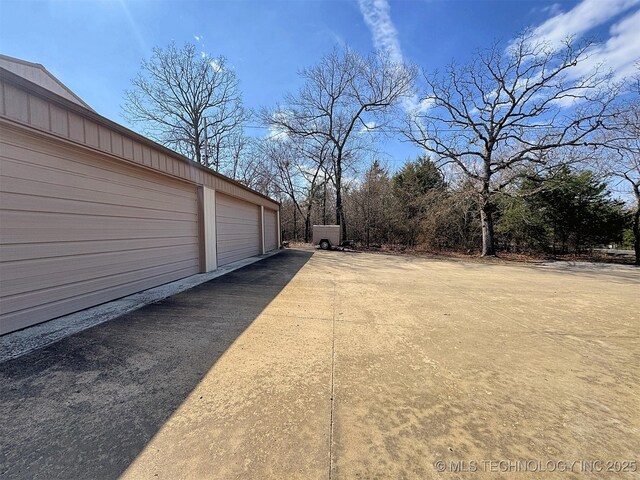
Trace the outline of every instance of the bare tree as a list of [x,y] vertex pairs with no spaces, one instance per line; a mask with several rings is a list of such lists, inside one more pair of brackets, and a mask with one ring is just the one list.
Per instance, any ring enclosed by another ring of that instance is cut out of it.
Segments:
[[251,139],[244,135],[243,129],[238,129],[235,134],[231,135],[228,140],[228,148],[231,160],[231,164],[227,172],[224,172],[233,179],[237,179],[239,171],[243,162],[243,157],[245,153],[251,146]]
[[276,183],[276,175],[274,167],[271,162],[265,161],[264,149],[263,146],[264,140],[256,138],[239,135],[236,142],[233,146],[232,153],[232,165],[225,173],[235,180],[268,196],[276,196],[279,190]]
[[225,173],[235,180],[242,152],[247,147],[249,140],[243,130],[243,126],[251,117],[250,113],[243,108],[240,101],[228,104],[217,112],[215,117],[206,116],[206,124],[205,153],[208,165],[216,171]]
[[328,144],[318,145],[313,142],[305,142],[298,137],[296,141],[288,138],[273,138],[265,140],[262,145],[263,156],[274,168],[274,181],[278,195],[282,195],[291,200],[295,209],[304,218],[304,241],[309,243],[311,232],[311,216],[313,207],[319,196],[320,191],[323,187],[324,171],[327,160]]
[[[629,93],[630,100],[622,110],[614,127],[608,130],[604,135],[601,144],[609,153],[606,158],[605,165],[605,172],[610,178],[617,179],[626,184],[631,190],[635,199],[635,205],[633,211],[633,220],[632,229],[634,237],[635,265],[640,265],[640,74],[632,84]],[[637,68],[640,70],[640,63]]]
[[301,72],[306,84],[295,94],[286,95],[285,104],[270,111],[264,110],[261,115],[264,123],[284,134],[315,142],[319,148],[325,144],[332,163],[332,179],[335,186],[336,200],[336,222],[342,226],[343,236],[347,237],[347,231],[342,199],[342,187],[344,163],[356,157],[364,136],[356,134],[361,130],[372,131],[385,125],[390,119],[389,113],[406,95],[410,94],[415,74],[414,69],[394,63],[385,54],[363,57],[350,49],[336,50],[321,59],[317,65]]
[[577,46],[568,40],[558,49],[536,41],[528,34],[524,34],[506,49],[498,45],[479,53],[470,64],[465,66],[451,65],[444,75],[425,75],[427,88],[422,103],[432,107],[425,112],[411,116],[403,133],[407,138],[433,154],[440,166],[452,165],[474,189],[480,209],[482,232],[482,255],[495,255],[493,217],[496,208],[495,196],[504,192],[511,183],[531,174],[533,170],[541,171],[562,160],[557,150],[584,145],[610,117],[610,108],[616,92],[608,88],[608,75],[603,75],[597,67],[578,77],[578,72],[583,70],[589,57],[589,44]]
[[145,133],[165,145],[193,159],[200,164],[216,169],[220,168],[220,154],[228,137],[245,121],[247,115],[243,107],[235,73],[227,65],[224,57],[213,58],[199,52],[194,44],[187,44],[180,50],[173,42],[164,50],[156,47],[150,60],[143,60],[140,71],[133,81],[133,89],[125,91],[125,100],[122,108],[124,116],[133,123],[141,125]]

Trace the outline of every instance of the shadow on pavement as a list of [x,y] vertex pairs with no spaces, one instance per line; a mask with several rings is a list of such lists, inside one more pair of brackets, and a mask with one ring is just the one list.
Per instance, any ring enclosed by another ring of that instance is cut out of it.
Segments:
[[218,359],[279,293],[312,256],[313,252],[285,250],[281,253],[235,271],[189,290],[70,337],[22,357],[0,364],[0,478],[116,478],[122,473],[196,386]]

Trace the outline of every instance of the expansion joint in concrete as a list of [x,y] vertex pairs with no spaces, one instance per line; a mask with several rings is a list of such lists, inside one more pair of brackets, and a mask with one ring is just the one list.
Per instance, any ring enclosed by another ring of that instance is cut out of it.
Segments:
[[335,337],[336,311],[336,285],[334,280],[334,288],[332,306],[332,338],[331,355],[330,398],[330,424],[329,447],[329,472],[328,476],[329,480],[332,480],[334,454],[333,449],[334,439],[334,414],[335,392],[334,384],[335,368]]

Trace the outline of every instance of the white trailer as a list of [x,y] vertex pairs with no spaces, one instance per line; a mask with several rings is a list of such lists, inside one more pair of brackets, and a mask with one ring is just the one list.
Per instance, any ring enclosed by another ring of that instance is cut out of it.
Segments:
[[342,240],[342,234],[341,225],[313,225],[313,240],[312,238],[313,245],[319,245],[322,250],[327,250],[333,247],[343,247],[348,246],[350,242]]

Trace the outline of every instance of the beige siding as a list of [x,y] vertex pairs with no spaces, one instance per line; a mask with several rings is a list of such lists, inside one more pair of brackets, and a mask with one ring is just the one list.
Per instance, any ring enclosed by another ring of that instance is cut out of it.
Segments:
[[[0,294],[1,334],[196,273],[198,269],[198,223],[195,186],[166,176],[113,160],[106,156],[54,140],[2,128],[0,135],[0,225]],[[98,139],[108,139],[109,148],[121,148],[121,143],[100,132]]]
[[71,91],[52,75],[41,65],[28,62],[5,56],[0,54],[0,67],[7,70],[63,97],[86,108],[90,108],[87,104]]
[[[6,84],[3,89],[3,93],[5,97],[4,106],[4,113],[7,117],[25,123],[30,123],[30,114],[29,95],[25,92],[12,85]],[[33,124],[34,127],[42,127],[36,124]]]
[[264,218],[265,226],[264,230],[265,240],[265,249],[267,252],[276,249],[278,246],[278,237],[277,216],[277,212],[273,210],[267,209],[265,207],[264,214]]
[[217,263],[219,267],[238,260],[261,254],[261,233],[260,208],[254,204],[216,192],[216,226],[217,248]]

